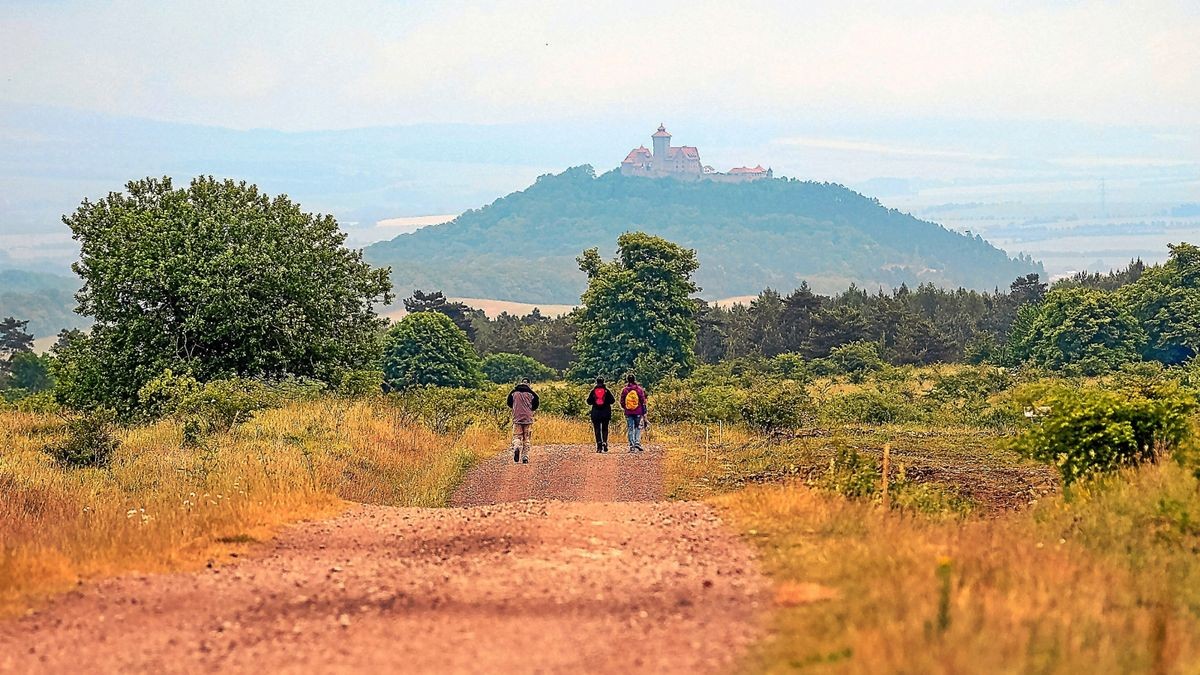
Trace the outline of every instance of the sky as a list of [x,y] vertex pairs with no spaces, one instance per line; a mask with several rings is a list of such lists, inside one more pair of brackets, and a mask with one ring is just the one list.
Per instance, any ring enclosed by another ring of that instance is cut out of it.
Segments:
[[[389,2],[381,0],[310,2],[0,0],[0,254],[13,243],[5,235],[64,237],[58,215],[141,175],[216,173],[254,180],[352,222],[462,211],[524,186],[538,174],[588,162],[606,171],[665,120],[679,144],[700,145],[703,160],[719,169],[762,162],[783,175],[845,183],[903,209],[966,201],[1078,202],[1098,199],[1165,204],[1200,200],[1200,3],[1195,0],[964,0],[732,2]],[[327,188],[348,176],[379,178],[370,193]],[[417,149],[415,138],[437,142]]]
[[1200,4],[1193,0],[940,2],[922,1],[702,2],[487,2],[273,1],[72,2],[56,1],[5,2],[0,20],[0,72],[5,100],[64,106],[114,114],[245,129],[314,130],[433,122],[500,123],[620,114],[637,105],[665,117],[705,110],[720,117],[779,118],[798,110],[818,115],[1064,120],[1194,130],[1200,120]]

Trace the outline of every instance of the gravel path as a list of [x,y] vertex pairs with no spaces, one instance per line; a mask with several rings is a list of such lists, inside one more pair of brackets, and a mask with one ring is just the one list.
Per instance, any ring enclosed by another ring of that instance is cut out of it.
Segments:
[[32,616],[0,623],[0,671],[9,672],[613,672],[708,672],[725,670],[743,647],[756,637],[763,584],[748,546],[724,528],[711,508],[699,503],[652,501],[662,496],[661,452],[597,454],[579,446],[534,447],[529,465],[513,465],[510,457],[497,457],[474,470],[452,501],[460,508],[427,509],[356,506],[334,520],[297,524],[233,564],[185,574],[122,577],[85,585]]

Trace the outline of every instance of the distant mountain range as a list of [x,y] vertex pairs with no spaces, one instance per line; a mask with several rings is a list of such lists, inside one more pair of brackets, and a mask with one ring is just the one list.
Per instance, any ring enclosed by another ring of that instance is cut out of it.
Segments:
[[646,231],[698,250],[701,267],[696,276],[705,297],[714,299],[755,293],[767,287],[788,291],[806,281],[818,292],[835,292],[853,284],[870,288],[929,283],[985,290],[1006,287],[1015,277],[1032,272],[1044,273],[1040,263],[1028,258],[1012,258],[979,237],[957,233],[881,205],[873,199],[836,184],[777,179],[738,184],[625,177],[614,171],[597,176],[589,165],[538,178],[534,185],[450,221],[369,246],[364,255],[371,264],[390,265],[398,295],[415,288],[443,290],[447,295],[549,303],[576,303],[586,283],[574,260],[584,249],[595,246],[610,254],[619,235],[627,231]]
[[76,305],[74,294],[82,284],[77,277],[19,270],[0,270],[0,319],[10,316],[30,322],[25,329],[39,339],[56,335],[62,328],[79,328],[90,325],[91,321],[73,312]]

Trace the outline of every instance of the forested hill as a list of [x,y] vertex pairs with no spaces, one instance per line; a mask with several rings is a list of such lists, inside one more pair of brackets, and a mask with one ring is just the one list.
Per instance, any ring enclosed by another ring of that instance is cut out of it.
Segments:
[[705,297],[712,299],[757,293],[764,288],[793,289],[806,280],[816,291],[835,292],[853,283],[870,288],[927,282],[985,290],[1004,288],[1017,276],[1043,269],[1031,259],[1013,259],[980,238],[963,235],[883,206],[840,185],[777,179],[740,184],[623,177],[616,170],[597,177],[588,165],[539,178],[534,185],[445,223],[372,245],[364,252],[369,263],[393,266],[392,277],[399,295],[412,288],[441,289],[448,295],[550,303],[576,303],[586,283],[574,260],[584,249],[597,246],[608,256],[621,232],[638,230],[662,236],[698,251],[701,266],[697,278]]

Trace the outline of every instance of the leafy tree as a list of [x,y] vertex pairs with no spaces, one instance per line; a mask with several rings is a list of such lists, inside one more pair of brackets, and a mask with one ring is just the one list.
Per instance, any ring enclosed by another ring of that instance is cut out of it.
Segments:
[[695,365],[694,349],[697,334],[696,305],[690,296],[699,290],[690,278],[699,266],[695,252],[660,238],[642,233],[625,233],[618,238],[618,253],[615,261],[603,262],[596,248],[588,249],[579,259],[580,268],[588,275],[588,289],[582,296],[583,306],[576,319],[578,330],[576,349],[578,360],[574,372],[582,378],[604,373],[618,375],[633,368],[639,359],[655,361],[664,375],[671,371],[686,375]]
[[139,180],[95,203],[86,200],[65,222],[81,245],[81,260],[73,266],[85,284],[77,296],[80,313],[95,319],[86,347],[78,344],[64,351],[73,358],[92,358],[93,364],[68,364],[66,384],[88,388],[63,395],[86,407],[107,403],[126,415],[135,404],[140,386],[167,369],[191,373],[200,381],[232,376],[264,377],[307,376],[334,383],[343,370],[363,367],[378,358],[378,332],[385,323],[374,312],[375,303],[391,301],[388,269],[374,269],[362,261],[360,252],[344,249],[345,236],[331,216],[307,214],[285,196],[271,198],[250,184],[199,176],[186,188],[176,189],[169,178]]
[[483,360],[482,365],[483,372],[489,381],[499,384],[509,384],[519,381],[522,377],[527,377],[534,381],[542,381],[553,379],[557,374],[555,370],[530,357],[521,354],[501,353],[487,355]]
[[860,381],[869,373],[882,369],[885,365],[881,358],[876,344],[864,341],[857,341],[842,345],[833,349],[827,360],[833,365],[837,372],[848,375],[855,381]]
[[1170,364],[1182,363],[1200,353],[1200,248],[1185,243],[1170,246],[1170,256],[1165,264],[1144,270],[1136,282],[1122,288],[1119,297],[1126,302],[1148,333],[1146,356]]
[[15,354],[8,359],[7,365],[8,371],[7,384],[14,389],[29,393],[36,393],[49,390],[53,387],[54,380],[51,374],[51,359],[47,356],[39,355],[31,351],[26,351]]
[[480,359],[464,332],[447,316],[439,312],[419,312],[405,316],[388,330],[384,339],[383,373],[387,382],[393,388],[405,388],[421,385],[433,385],[449,387],[472,387],[481,384],[483,377]]
[[1051,290],[1039,306],[1021,312],[1019,331],[1015,329],[1010,339],[1014,356],[1047,368],[1062,369],[1070,366],[1088,375],[1106,372],[1129,362],[1137,360],[1145,340],[1145,333],[1135,318],[1115,294],[1079,287],[1065,287]]
[[33,338],[25,329],[29,322],[18,320],[14,317],[9,317],[0,322],[0,388],[20,385],[13,385],[10,381],[14,374],[14,359],[23,354],[32,354]]
[[6,317],[0,324],[0,359],[6,359],[17,353],[32,351],[33,345],[33,336],[25,330],[29,322],[18,320],[14,317]]
[[461,302],[449,302],[441,291],[427,293],[418,289],[413,291],[413,295],[402,302],[407,312],[412,313],[427,311],[435,311],[444,314],[453,320],[456,325],[468,335],[469,339],[475,341],[476,329],[473,320],[476,314],[483,315],[478,310],[474,310]]

